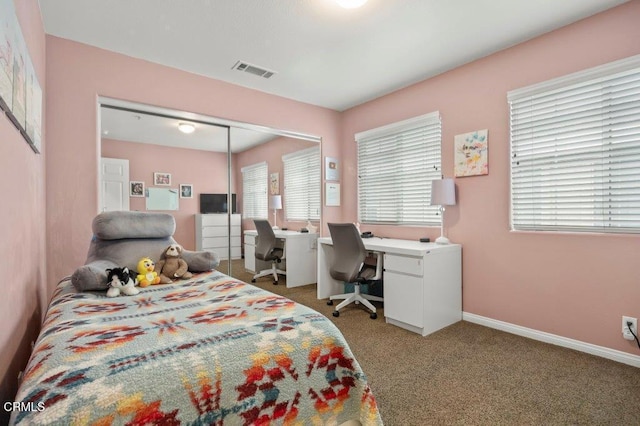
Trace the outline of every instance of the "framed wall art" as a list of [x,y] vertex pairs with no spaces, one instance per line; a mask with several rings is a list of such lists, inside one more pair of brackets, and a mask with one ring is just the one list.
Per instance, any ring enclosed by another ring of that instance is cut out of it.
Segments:
[[191,184],[180,184],[180,198],[193,198],[193,185]]
[[275,172],[270,174],[270,181],[269,185],[270,191],[270,195],[277,195],[280,193],[279,184],[279,173]]
[[338,181],[340,177],[339,166],[339,160],[335,157],[325,157],[325,179],[329,181]]
[[37,154],[42,150],[42,120],[43,94],[16,15],[13,0],[0,0],[0,109],[4,110],[7,117],[18,129],[23,137]]
[[154,185],[161,186],[170,186],[171,184],[171,175],[170,173],[158,172],[154,172]]
[[488,175],[488,130],[484,129],[455,136],[454,143],[454,173],[455,177],[460,177],[480,175]]
[[144,197],[145,195],[145,183],[141,181],[130,181],[130,197]]

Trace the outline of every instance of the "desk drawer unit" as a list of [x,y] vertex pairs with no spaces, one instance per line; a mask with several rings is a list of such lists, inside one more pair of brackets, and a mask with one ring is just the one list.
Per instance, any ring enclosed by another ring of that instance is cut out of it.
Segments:
[[386,253],[384,259],[384,313],[387,322],[420,334],[424,336],[461,320],[461,252],[459,246],[445,246],[426,250],[421,257],[390,254]]
[[256,272],[255,246],[256,240],[256,236],[252,235],[245,234],[244,235],[244,256],[245,270],[252,272]]
[[[249,272],[256,273],[271,267],[271,263],[260,260],[255,258],[255,251],[257,240],[257,236],[255,235],[244,233],[244,259],[245,269]],[[282,269],[286,266],[284,261],[279,264],[279,268]]]
[[384,268],[384,312],[387,322],[397,322],[418,328],[422,328],[423,320],[423,257],[402,256],[385,254],[383,262]]
[[[462,279],[461,246],[457,244],[440,245],[440,244],[390,238],[374,238],[362,239],[366,250],[384,253],[383,263],[384,313],[386,322],[425,336],[461,320],[462,316]],[[329,238],[319,238],[318,252],[317,299],[325,299],[334,294],[343,293],[343,283],[332,278],[329,271],[333,260],[333,241]]]

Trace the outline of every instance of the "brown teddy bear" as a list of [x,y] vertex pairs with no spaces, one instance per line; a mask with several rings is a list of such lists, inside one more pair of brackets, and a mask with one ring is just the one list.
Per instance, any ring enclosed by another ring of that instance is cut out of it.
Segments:
[[182,259],[182,247],[177,244],[172,244],[161,254],[161,260],[157,263],[156,268],[160,277],[160,283],[172,283],[174,279],[180,279],[178,278],[186,279],[190,278],[194,275],[188,271],[188,265],[184,259]]

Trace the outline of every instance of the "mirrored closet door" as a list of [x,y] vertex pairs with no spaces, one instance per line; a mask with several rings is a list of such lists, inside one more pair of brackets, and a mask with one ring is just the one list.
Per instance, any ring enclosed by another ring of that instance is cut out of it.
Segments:
[[[101,156],[100,179],[100,207],[102,211],[113,210],[164,211],[176,217],[175,239],[187,249],[214,251],[222,261],[218,270],[248,282],[258,267],[250,245],[245,244],[244,233],[255,229],[254,218],[268,219],[272,225],[281,229],[300,230],[309,222],[319,227],[321,210],[320,191],[321,174],[320,138],[163,108],[106,98],[100,98],[100,148]],[[262,179],[254,180],[256,171]]]

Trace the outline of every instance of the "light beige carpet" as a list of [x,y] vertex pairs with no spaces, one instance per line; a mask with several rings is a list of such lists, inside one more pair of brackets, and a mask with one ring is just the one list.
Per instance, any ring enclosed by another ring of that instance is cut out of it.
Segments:
[[[316,299],[316,285],[287,289],[284,279],[275,287],[268,278],[261,278],[255,285],[311,307],[331,319],[342,332],[367,376],[379,406],[385,424],[390,426],[427,425],[640,425],[640,369],[590,355],[528,339],[463,321],[424,337],[385,323],[382,309],[378,309],[378,319],[372,321],[362,307],[356,306],[345,308],[337,319],[332,316],[333,307],[326,305],[326,301]],[[248,283],[252,275],[245,272],[241,261],[233,264],[233,275]]]

